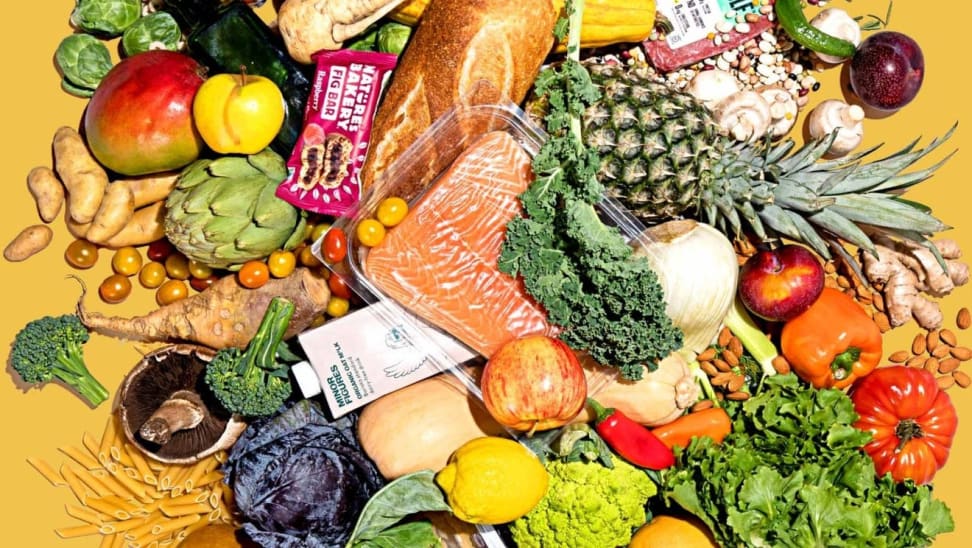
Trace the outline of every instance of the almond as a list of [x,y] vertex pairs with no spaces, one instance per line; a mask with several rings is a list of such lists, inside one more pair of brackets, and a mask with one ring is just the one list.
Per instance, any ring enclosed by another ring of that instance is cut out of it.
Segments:
[[910,356],[909,352],[904,350],[900,350],[893,353],[889,355],[888,360],[893,363],[903,363],[907,361]]
[[731,351],[727,349],[722,352],[721,356],[724,361],[731,367],[735,367],[739,365],[739,359],[738,355]]
[[952,374],[955,380],[956,384],[963,388],[967,388],[972,382],[972,378],[966,373],[962,371],[956,370]]
[[939,344],[930,354],[937,358],[943,358],[949,355],[952,348],[945,344]]
[[714,347],[709,347],[697,356],[697,360],[700,362],[710,361],[717,356],[717,351]]
[[733,337],[727,346],[727,349],[733,353],[738,357],[743,355],[744,349],[740,339]]
[[917,334],[914,338],[911,347],[912,354],[917,355],[923,354],[926,350],[926,337],[921,334]]
[[954,332],[948,329],[942,328],[939,333],[940,339],[950,346],[957,346],[957,338]]
[[957,369],[961,362],[957,358],[952,357],[941,360],[939,364],[939,373],[949,373]]
[[738,392],[732,392],[726,395],[726,399],[737,401],[741,401],[746,400],[750,398],[750,394],[746,392],[736,391]]
[[939,360],[934,357],[930,357],[925,360],[923,365],[924,369],[934,374],[939,373]]
[[745,378],[741,375],[736,375],[726,386],[726,388],[730,393],[739,391],[743,386],[745,382]]
[[879,312],[874,315],[873,320],[878,326],[880,331],[884,333],[888,332],[891,328],[890,321],[887,315],[883,312]]
[[969,328],[972,324],[972,312],[970,312],[968,308],[964,307],[958,311],[956,319],[956,323],[958,328],[963,330]]
[[723,386],[728,384],[736,375],[730,372],[721,372],[711,378],[711,384],[715,386]]
[[904,364],[909,367],[922,367],[926,359],[924,356],[914,356],[908,360]]
[[939,331],[936,329],[928,332],[926,336],[926,347],[928,352],[932,352],[938,347],[940,340],[939,335]]
[[953,357],[961,361],[968,361],[972,356],[972,349],[962,346],[956,346],[958,347],[951,348],[950,352]]
[[708,399],[704,399],[699,401],[691,407],[691,411],[694,412],[701,411],[710,408],[714,406],[714,402]]
[[700,367],[705,373],[711,377],[717,375],[719,371],[712,362],[708,361],[699,362]]
[[719,372],[731,372],[732,368],[726,361],[722,359],[717,358],[712,361],[713,364]]
[[952,375],[946,375],[937,376],[936,380],[938,387],[942,390],[946,390],[952,387],[956,382],[956,378]]
[[772,364],[777,373],[783,375],[787,374],[791,372],[791,367],[787,360],[782,356],[777,356],[772,360]]
[[718,346],[723,348],[727,347],[729,343],[732,338],[732,334],[728,328],[723,328],[719,335],[717,342]]

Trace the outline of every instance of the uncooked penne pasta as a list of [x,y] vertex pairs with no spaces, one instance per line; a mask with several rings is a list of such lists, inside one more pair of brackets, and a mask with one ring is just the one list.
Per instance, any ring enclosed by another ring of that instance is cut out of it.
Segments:
[[59,447],[60,451],[74,460],[83,467],[89,470],[102,467],[96,458],[87,451],[87,449],[74,446]]
[[82,525],[74,526],[55,529],[55,533],[62,538],[73,538],[92,535],[99,534],[99,526],[94,524],[86,524]]
[[197,530],[208,525],[209,525],[209,521],[200,519],[200,520],[194,523],[189,525],[176,533],[175,537],[178,542],[182,540]]
[[119,520],[128,520],[131,516],[129,509],[118,504],[118,499],[111,496],[105,497],[89,497],[85,503],[96,510]]
[[159,536],[167,533],[171,533],[195,523],[201,520],[201,516],[198,514],[193,514],[179,517],[174,519],[170,519],[160,523],[156,523],[152,530],[152,534]]
[[100,543],[98,548],[112,548],[114,545],[114,535],[103,535]]
[[134,465],[134,469],[137,470],[142,482],[150,484],[157,482],[157,479],[154,473],[151,469],[148,462],[140,450],[139,450],[131,444],[127,444],[125,448]]
[[123,534],[117,533],[112,535],[113,540],[112,543],[111,548],[126,548],[126,540]]
[[125,474],[113,474],[110,473],[102,475],[95,475],[111,490],[111,494],[122,500],[126,500],[134,498],[134,493],[130,491],[126,485],[122,482],[121,478]]
[[48,463],[42,459],[35,457],[28,457],[27,462],[55,487],[64,486],[66,483],[59,473]]
[[60,472],[68,486],[80,503],[85,504],[90,497],[85,486],[77,475],[72,470],[68,465],[62,465]]
[[224,473],[220,470],[212,470],[200,478],[195,485],[196,488],[200,488],[204,487],[209,486],[215,483],[220,483],[224,477]]
[[202,459],[190,467],[186,475],[186,478],[183,483],[186,491],[191,491],[203,476],[214,469],[219,465],[219,462],[214,459]]
[[122,484],[128,493],[127,495],[117,494],[123,498],[126,499],[132,496],[136,499],[144,503],[149,502],[152,500],[145,491],[145,484],[131,477],[123,472],[114,475],[120,484]]
[[100,478],[95,475],[93,471],[65,464],[70,468],[72,473],[78,477],[84,485],[85,485],[97,496],[102,497],[111,494],[111,490]]
[[109,517],[86,506],[65,505],[66,513],[70,516],[85,522],[99,525],[110,519]]
[[167,505],[163,504],[160,508],[161,512],[168,517],[173,518],[193,514],[209,513],[212,509],[207,502],[196,503],[177,505]]
[[208,493],[204,492],[193,492],[180,495],[182,496],[167,499],[163,499],[160,503],[160,508],[163,506],[175,506],[198,503],[207,501],[208,497]]
[[100,448],[100,441],[95,438],[90,432],[84,432],[82,436],[82,444],[93,457],[100,462],[99,454]]
[[112,412],[106,422],[106,426],[100,442],[97,456],[100,462],[106,467],[111,458],[110,450],[112,446],[116,445],[120,436],[116,419]]

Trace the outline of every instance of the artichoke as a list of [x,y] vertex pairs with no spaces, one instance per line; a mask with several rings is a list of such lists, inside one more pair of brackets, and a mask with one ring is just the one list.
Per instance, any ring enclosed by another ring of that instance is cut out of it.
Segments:
[[284,159],[268,148],[250,156],[229,155],[211,159],[200,159],[187,166],[180,175],[176,187],[166,200],[165,235],[177,249],[189,258],[211,267],[236,270],[246,261],[263,259],[276,249],[292,249],[303,240],[306,228],[306,213],[275,196],[277,185],[288,176]]

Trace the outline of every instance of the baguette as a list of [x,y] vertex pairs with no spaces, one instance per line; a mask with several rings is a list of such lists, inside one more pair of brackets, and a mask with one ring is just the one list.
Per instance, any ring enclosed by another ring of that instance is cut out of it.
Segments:
[[[393,74],[374,120],[368,154],[361,172],[362,191],[374,186],[384,171],[440,116],[456,106],[496,103],[505,98],[517,103],[522,102],[532,85],[541,65],[554,45],[553,30],[559,11],[551,0],[433,0],[425,11]],[[492,128],[465,128],[466,133],[485,131]],[[491,85],[482,85],[482,79]]]

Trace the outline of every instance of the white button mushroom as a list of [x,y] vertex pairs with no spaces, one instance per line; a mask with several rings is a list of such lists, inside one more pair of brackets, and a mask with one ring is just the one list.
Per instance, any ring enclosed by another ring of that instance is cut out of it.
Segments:
[[[809,21],[811,25],[828,34],[851,42],[856,46],[860,44],[861,38],[861,29],[858,23],[844,10],[837,8],[825,8]],[[847,60],[845,58],[814,52],[819,59],[826,63],[836,64]]]
[[771,116],[770,131],[772,138],[776,139],[784,137],[789,132],[796,122],[799,111],[799,106],[794,96],[780,85],[758,87],[756,91],[769,103]]
[[696,74],[686,86],[685,91],[694,97],[711,110],[714,105],[740,90],[739,83],[736,77],[729,72],[719,69],[701,71]]
[[828,138],[833,132],[837,132],[826,155],[829,159],[844,156],[859,146],[863,138],[863,121],[865,117],[865,111],[858,105],[851,105],[835,99],[829,99],[819,103],[808,116],[808,129],[810,136],[814,139],[821,139]]
[[769,104],[758,92],[750,90],[743,90],[729,96],[721,101],[712,108],[713,117],[718,126],[727,131],[730,136],[739,141],[746,142],[760,139],[766,136],[769,131],[772,118]]

